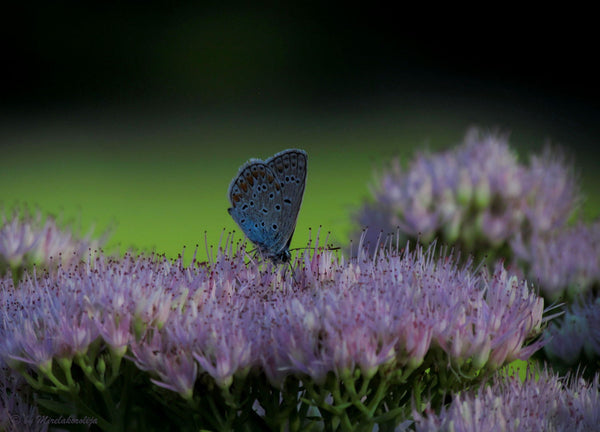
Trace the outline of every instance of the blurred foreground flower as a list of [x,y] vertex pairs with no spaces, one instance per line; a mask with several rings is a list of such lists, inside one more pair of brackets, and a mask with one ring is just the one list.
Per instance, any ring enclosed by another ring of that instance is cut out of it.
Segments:
[[[209,263],[184,266],[182,258],[172,261],[156,256],[109,259],[102,255],[43,276],[30,274],[15,291],[10,278],[0,280],[0,355],[11,367],[20,371],[37,391],[60,395],[66,403],[88,409],[90,401],[103,400],[106,405],[93,413],[102,429],[121,422],[121,426],[138,427],[142,421],[123,418],[124,414],[140,413],[135,404],[146,404],[144,412],[170,412],[178,415],[160,415],[152,421],[190,422],[225,431],[250,422],[257,428],[301,430],[311,423],[349,429],[351,425],[396,424],[409,417],[412,390],[429,395],[461,388],[517,358],[525,360],[544,344],[539,338],[543,321],[543,300],[500,265],[490,274],[485,268],[457,267],[448,255],[437,259],[433,248],[368,256],[364,250],[350,260],[323,249],[307,250],[296,258],[292,268],[244,261],[245,249],[227,243]],[[134,381],[140,383],[142,370],[151,378],[146,391],[161,396],[139,400],[145,392],[136,390],[127,401],[117,398]],[[77,384],[73,377],[83,377],[93,386]],[[148,409],[149,400],[162,407]],[[310,406],[318,415],[306,416]]]
[[595,375],[592,381],[588,382],[576,375],[565,378],[560,378],[545,370],[540,372],[537,379],[531,371],[525,381],[521,381],[518,376],[496,376],[490,385],[481,386],[477,391],[455,394],[449,406],[443,408],[438,415],[430,411],[425,416],[415,411],[415,424],[417,432],[436,431],[572,431],[590,432],[597,430],[600,420],[600,395],[599,374]]
[[405,171],[398,160],[394,160],[390,169],[383,172],[373,190],[374,201],[363,206],[358,215],[357,222],[362,227],[368,227],[367,235],[371,248],[375,247],[380,234],[395,233],[398,228],[405,238],[419,239],[428,242],[436,238],[477,257],[512,257],[506,250],[511,239],[518,235],[528,239],[531,233],[546,233],[564,225],[581,200],[580,192],[573,169],[565,163],[564,158],[547,150],[540,156],[533,156],[528,166],[519,163],[505,136],[482,134],[473,128],[467,133],[464,144],[445,152],[417,155]]
[[0,238],[0,275],[10,271],[19,276],[24,268],[31,268],[34,264],[46,268],[55,267],[60,259],[65,266],[87,257],[91,250],[98,249],[106,239],[92,240],[89,234],[81,239],[68,228],[61,228],[54,217],[48,216],[44,219],[39,211],[34,215],[27,211],[14,210],[12,215],[1,213]]

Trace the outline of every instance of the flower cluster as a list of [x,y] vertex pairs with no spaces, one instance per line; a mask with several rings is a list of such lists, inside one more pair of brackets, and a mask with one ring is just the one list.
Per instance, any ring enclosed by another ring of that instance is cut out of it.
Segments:
[[367,234],[372,248],[376,244],[381,231],[386,234],[399,230],[408,238],[418,238],[426,242],[436,238],[446,243],[458,246],[468,253],[478,256],[502,250],[518,234],[528,237],[530,233],[545,233],[564,225],[580,201],[580,191],[572,168],[560,157],[547,150],[540,156],[533,156],[528,166],[519,163],[505,136],[483,135],[473,128],[467,135],[463,144],[446,152],[417,155],[405,171],[396,159],[390,169],[381,174],[373,192],[374,202],[366,204],[359,212],[357,221],[360,226],[369,228]]
[[562,366],[571,367],[584,364],[588,362],[594,367],[600,359],[600,298],[578,301],[569,306],[563,319],[559,321],[553,321],[549,328],[551,339],[545,347],[545,352],[552,361]]
[[518,235],[511,243],[511,247],[518,265],[523,265],[527,270],[527,274],[530,280],[540,287],[545,297],[552,301],[557,300],[564,292],[569,299],[577,298],[590,292],[594,286],[600,285],[600,221],[588,225],[581,222],[576,225],[545,233],[533,232],[526,241],[522,235]]
[[55,217],[49,216],[44,219],[39,211],[34,215],[26,211],[20,212],[16,210],[10,215],[1,213],[0,238],[0,275],[10,270],[15,271],[30,267],[34,264],[47,268],[56,266],[60,259],[65,265],[78,261],[88,255],[91,250],[95,250],[101,246],[102,240],[92,240],[89,235],[81,238],[69,229],[60,227]]
[[478,390],[454,395],[451,403],[437,414],[430,411],[426,416],[415,411],[415,424],[417,432],[436,431],[492,431],[501,430],[538,431],[542,430],[555,431],[596,431],[600,420],[600,375],[596,374],[592,381],[586,381],[578,376],[562,379],[543,369],[537,379],[532,372],[523,382],[516,376],[496,376],[490,385],[481,386]]
[[[450,257],[436,258],[433,248],[368,257],[362,253],[350,261],[327,250],[306,251],[296,259],[293,270],[268,264],[244,263],[244,249],[221,251],[211,263],[183,265],[183,258],[173,261],[155,257],[96,258],[40,276],[33,274],[14,289],[10,278],[1,279],[0,356],[15,369],[25,367],[63,389],[69,385],[56,375],[56,364],[63,368],[62,374],[68,378],[71,362],[78,364],[99,389],[107,385],[110,366],[97,364],[97,341],[101,339],[111,354],[113,374],[122,358],[130,359],[138,368],[149,373],[155,384],[192,400],[198,381],[209,377],[218,388],[229,390],[233,382],[253,373],[265,374],[273,388],[281,389],[290,376],[325,388],[332,376],[349,386],[350,377],[359,377],[367,383],[375,377],[393,384],[405,382],[417,368],[450,368],[475,377],[482,370],[494,370],[515,359],[526,359],[543,345],[537,337],[543,324],[543,300],[501,266],[488,273],[485,268],[457,267]],[[370,393],[366,384],[364,400],[348,389],[353,403],[361,404]],[[305,397],[322,404],[326,401],[313,393]]]

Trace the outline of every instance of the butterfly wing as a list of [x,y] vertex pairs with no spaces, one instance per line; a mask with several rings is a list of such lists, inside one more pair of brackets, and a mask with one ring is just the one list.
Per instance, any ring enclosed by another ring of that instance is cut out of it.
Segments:
[[302,203],[305,186],[307,171],[307,154],[303,150],[295,149],[288,149],[276,154],[264,162],[277,177],[281,184],[282,188],[282,199],[283,203],[282,220],[282,231],[286,239],[286,248],[288,248],[292,236],[294,232],[299,211]]
[[229,199],[232,207],[228,209],[229,213],[245,234],[253,243],[257,245],[262,253],[268,256],[277,255],[284,247],[287,240],[283,235],[281,227],[283,208],[284,210],[282,188],[278,179],[269,167],[261,161],[252,160],[241,167],[237,177],[231,183],[229,189]]
[[305,151],[292,149],[283,151],[264,161],[256,160],[251,160],[241,167],[237,176],[231,183],[229,189],[229,199],[232,207],[228,209],[229,213],[250,240],[257,245],[262,254],[275,260],[286,261],[289,257],[289,244],[295,228],[296,221],[303,197],[306,175],[307,157]]

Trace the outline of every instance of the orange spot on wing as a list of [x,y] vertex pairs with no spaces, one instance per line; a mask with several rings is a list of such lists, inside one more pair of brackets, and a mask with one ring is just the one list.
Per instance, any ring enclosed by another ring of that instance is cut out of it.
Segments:
[[245,177],[250,186],[253,186],[254,182],[254,178],[253,180],[252,174],[247,174],[249,175],[245,175],[247,176]]
[[247,191],[248,187],[247,183],[242,180],[241,179],[238,183],[239,187],[245,192]]

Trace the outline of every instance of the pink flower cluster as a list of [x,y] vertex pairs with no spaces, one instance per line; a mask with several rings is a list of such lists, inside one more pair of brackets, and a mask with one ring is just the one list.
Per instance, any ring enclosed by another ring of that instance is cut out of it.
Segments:
[[262,370],[274,386],[279,386],[288,374],[321,383],[329,372],[341,377],[358,370],[366,377],[398,370],[409,373],[423,363],[430,352],[443,353],[441,367],[467,372],[497,368],[515,359],[525,359],[542,346],[541,340],[530,342],[539,334],[543,321],[543,299],[499,265],[493,272],[456,266],[450,257],[436,258],[433,249],[383,254],[373,257],[362,254],[349,260],[327,250],[306,251],[295,260],[292,268],[244,261],[244,248],[228,248],[227,253],[222,250],[212,262],[185,266],[182,258],[172,261],[155,256],[112,259],[102,256],[41,276],[33,273],[16,288],[10,278],[0,279],[0,356],[13,366],[20,363],[43,372],[51,367],[54,360],[86,355],[86,350],[99,336],[116,356],[128,356],[141,369],[150,372],[156,384],[175,391],[185,398],[192,397],[195,380],[201,375],[208,375],[223,389],[252,370]]
[[552,322],[548,331],[551,338],[544,348],[545,352],[553,362],[557,362],[561,365],[573,367],[588,360],[593,365],[600,360],[600,298],[583,298],[569,306],[562,320]]
[[[413,238],[419,236],[427,242],[439,236],[449,243],[460,241],[472,246],[482,241],[487,245],[494,246],[506,241],[519,231],[526,218],[531,219],[530,224],[546,226],[550,220],[555,223],[568,218],[575,196],[576,184],[565,166],[552,161],[553,170],[545,170],[550,162],[548,157],[533,160],[530,168],[519,164],[516,156],[509,147],[506,137],[480,134],[477,129],[469,131],[463,144],[447,151],[433,154],[418,154],[410,163],[408,169],[403,169],[398,159],[393,161],[391,167],[383,172],[373,190],[374,202],[366,205],[358,216],[358,223],[363,227],[368,226],[373,241],[381,230],[385,233],[395,232],[398,226],[402,232]],[[556,193],[560,186],[560,198],[569,198],[560,202],[561,206],[555,209]]]
[[590,292],[593,286],[600,284],[600,220],[594,223],[586,224],[580,222],[573,226],[543,233],[535,232],[531,233],[526,240],[520,234],[510,243],[517,263],[528,267],[527,273],[530,280],[535,284],[540,286],[545,297],[552,301],[558,300],[565,292],[570,300]]
[[92,240],[89,235],[81,238],[69,229],[60,227],[56,219],[51,216],[43,218],[39,211],[34,215],[26,211],[15,211],[10,215],[2,212],[0,222],[0,275],[8,268],[30,267],[34,264],[49,267],[58,263],[59,259],[65,264],[74,263],[87,256],[91,250],[99,248],[103,240]]
[[372,192],[374,200],[364,205],[357,215],[358,226],[366,228],[367,244],[374,249],[382,235],[397,234],[403,239],[418,239],[428,242],[436,238],[459,249],[467,255],[483,258],[517,260],[518,265],[531,270],[526,276],[539,283],[545,295],[553,299],[583,280],[582,292],[590,288],[586,282],[600,274],[598,228],[581,225],[570,230],[566,224],[581,202],[582,197],[575,172],[562,155],[547,149],[540,155],[532,155],[528,164],[519,163],[505,136],[483,134],[473,128],[467,133],[464,143],[450,150],[432,154],[418,154],[404,169],[396,158],[390,168],[381,173]]
[[561,378],[545,370],[540,372],[537,379],[532,372],[524,382],[517,376],[507,376],[503,374],[495,376],[491,384],[482,386],[476,391],[455,394],[451,403],[437,414],[430,411],[423,415],[414,411],[416,432],[439,431],[577,431],[585,432],[597,430],[600,420],[600,386],[598,373],[590,382],[576,376]]

